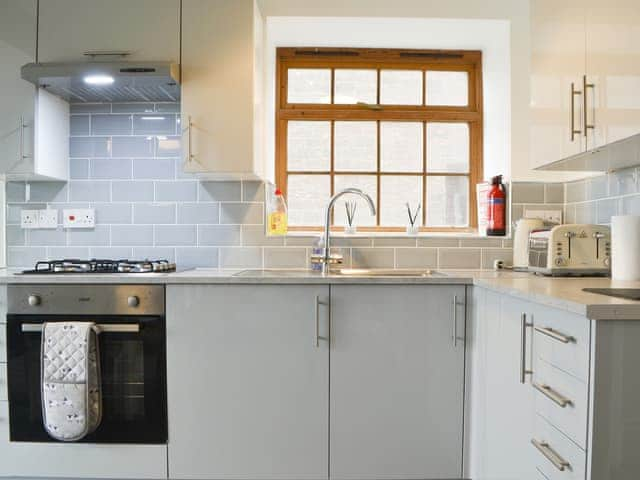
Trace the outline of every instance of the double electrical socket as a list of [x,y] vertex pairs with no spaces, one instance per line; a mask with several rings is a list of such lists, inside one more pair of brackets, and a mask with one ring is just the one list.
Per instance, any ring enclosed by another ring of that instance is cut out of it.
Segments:
[[529,218],[539,218],[549,223],[556,224],[562,224],[562,210],[546,210],[530,209],[524,208],[524,217]]
[[45,209],[41,210],[21,210],[21,228],[26,229],[56,229],[58,225],[58,210],[52,209]]
[[[56,229],[58,226],[58,210],[52,209],[46,209],[42,210],[21,210],[21,228],[26,229]],[[95,228],[95,209],[65,209],[63,212],[63,227],[69,229]]]

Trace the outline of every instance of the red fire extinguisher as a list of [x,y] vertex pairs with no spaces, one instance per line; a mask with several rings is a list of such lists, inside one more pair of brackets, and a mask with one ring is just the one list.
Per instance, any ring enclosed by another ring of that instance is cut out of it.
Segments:
[[487,205],[488,211],[487,218],[488,222],[487,227],[487,236],[504,236],[506,233],[506,195],[504,186],[502,183],[502,175],[497,175],[491,179],[492,188],[488,193],[488,200]]

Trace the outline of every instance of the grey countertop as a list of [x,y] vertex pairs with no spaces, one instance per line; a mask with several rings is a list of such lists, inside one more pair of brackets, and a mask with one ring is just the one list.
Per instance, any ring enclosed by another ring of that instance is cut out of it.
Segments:
[[297,271],[257,270],[238,275],[239,270],[197,269],[171,273],[145,274],[16,275],[17,270],[3,269],[0,273],[0,284],[167,284],[374,284],[387,284],[391,285],[406,284],[420,285],[427,284],[453,284],[474,285],[530,301],[573,312],[597,320],[640,320],[640,301],[635,301],[583,292],[583,288],[589,287],[612,288],[640,288],[640,282],[613,281],[608,278],[549,278],[521,272],[499,271],[444,271],[442,275],[419,277],[356,277],[334,276],[324,277],[319,274],[301,270]]

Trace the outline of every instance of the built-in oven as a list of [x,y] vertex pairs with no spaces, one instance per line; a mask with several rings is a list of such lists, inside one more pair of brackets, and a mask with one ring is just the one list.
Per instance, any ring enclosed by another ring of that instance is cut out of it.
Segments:
[[7,327],[7,358],[10,435],[11,442],[58,442],[47,434],[43,425],[42,405],[41,340],[43,322],[93,321],[98,327],[102,396],[102,420],[96,430],[79,441],[89,443],[114,443],[163,444],[167,441],[165,292],[163,285],[9,285],[7,293],[8,304]]

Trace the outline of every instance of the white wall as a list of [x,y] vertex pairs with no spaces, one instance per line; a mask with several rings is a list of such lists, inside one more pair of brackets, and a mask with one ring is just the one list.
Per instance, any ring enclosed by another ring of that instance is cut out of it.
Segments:
[[510,178],[511,164],[510,26],[507,20],[407,18],[315,17],[268,17],[266,25],[266,59],[265,84],[266,114],[265,121],[267,172],[273,172],[275,141],[275,79],[276,47],[287,46],[352,47],[483,50],[484,144],[484,164],[485,178],[501,173]]

